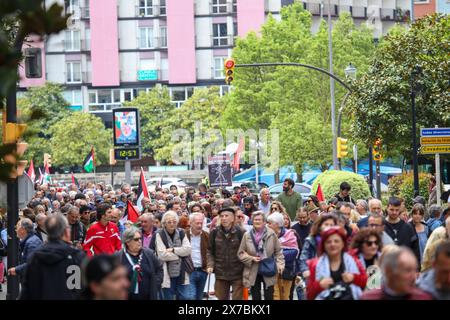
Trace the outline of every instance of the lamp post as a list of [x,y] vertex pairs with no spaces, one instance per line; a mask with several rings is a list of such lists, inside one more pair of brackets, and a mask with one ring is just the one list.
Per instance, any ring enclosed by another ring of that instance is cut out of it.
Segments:
[[416,94],[419,89],[419,84],[417,83],[417,79],[421,72],[421,68],[419,66],[415,66],[411,73],[410,92],[411,102],[412,124],[412,140],[413,146],[412,150],[413,156],[413,165],[414,187],[414,197],[419,196],[419,185],[418,164],[418,148],[417,144],[416,123],[416,111],[415,102]]

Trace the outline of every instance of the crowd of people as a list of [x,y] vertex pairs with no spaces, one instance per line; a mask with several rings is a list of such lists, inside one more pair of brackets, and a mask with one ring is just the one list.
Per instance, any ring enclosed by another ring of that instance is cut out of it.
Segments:
[[[283,184],[283,193],[273,200],[267,188],[253,195],[245,183],[231,192],[224,189],[210,189],[204,183],[180,191],[174,184],[168,189],[157,188],[137,204],[138,190],[125,183],[117,190],[100,183],[88,183],[63,187],[38,185],[33,199],[22,211],[15,230],[20,241],[19,265],[8,269],[5,256],[0,267],[0,283],[7,277],[18,277],[20,281],[20,299],[69,299],[200,300],[215,297],[220,300],[361,300],[411,300],[450,299],[450,203],[439,207],[418,196],[411,210],[407,210],[404,200],[392,196],[385,207],[379,199],[353,199],[350,184],[341,183],[339,193],[327,201],[321,201],[313,194],[303,201],[302,196],[293,190],[294,180],[286,179]],[[0,254],[6,256],[6,215],[2,215]],[[132,222],[127,208],[131,204],[140,217]]]

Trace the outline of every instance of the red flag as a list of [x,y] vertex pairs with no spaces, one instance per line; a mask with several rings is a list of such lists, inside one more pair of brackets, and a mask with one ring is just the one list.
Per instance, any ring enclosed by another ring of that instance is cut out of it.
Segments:
[[316,193],[316,195],[319,201],[325,201],[325,198],[320,184],[319,182],[318,187]]
[[137,195],[138,196],[137,203],[138,208],[142,211],[143,210],[142,203],[141,203],[143,198],[146,197],[146,198],[150,198],[147,185],[145,178],[144,172],[142,166],[141,168],[141,172],[138,186]]
[[72,177],[71,175],[72,180],[72,184],[77,186],[78,187],[79,186],[78,181],[75,177],[72,171]]
[[127,220],[132,221],[130,222],[136,223],[138,220],[139,215],[135,208],[130,200],[128,200],[127,203],[127,210],[126,214],[127,216]]
[[27,173],[29,177],[30,177],[34,184],[35,182],[36,177],[33,161],[31,158],[30,166]]
[[240,159],[241,155],[244,150],[245,146],[245,141],[243,137],[242,137],[239,142],[239,144],[233,159],[233,165],[232,165],[235,171],[237,172],[239,171]]

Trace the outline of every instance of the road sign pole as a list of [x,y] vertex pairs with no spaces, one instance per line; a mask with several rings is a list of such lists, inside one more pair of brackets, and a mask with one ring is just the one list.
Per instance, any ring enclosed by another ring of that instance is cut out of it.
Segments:
[[440,159],[440,154],[438,153],[436,154],[435,155],[435,167],[436,171],[435,175],[436,181],[436,189],[437,201],[437,205],[440,206],[441,204],[441,178]]
[[125,163],[125,182],[129,184],[131,184],[131,162],[130,160],[126,160]]
[[377,199],[381,200],[381,182],[380,165],[380,161],[376,161],[376,195]]

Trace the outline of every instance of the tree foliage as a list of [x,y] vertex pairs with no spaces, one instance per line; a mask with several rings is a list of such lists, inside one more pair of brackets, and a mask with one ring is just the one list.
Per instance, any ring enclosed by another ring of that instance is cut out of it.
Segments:
[[156,86],[146,93],[141,93],[137,98],[130,102],[126,102],[123,106],[136,107],[140,110],[141,124],[141,129],[140,131],[143,151],[143,155],[154,156],[156,148],[160,146],[157,142],[163,132],[162,123],[175,108],[173,104],[171,104],[170,94],[167,87]]
[[29,146],[25,155],[29,159],[33,159],[34,163],[38,165],[43,163],[43,153],[49,153],[51,148],[50,141],[52,137],[52,126],[70,115],[69,103],[65,100],[62,94],[63,89],[60,85],[52,83],[47,83],[42,87],[30,88],[22,97],[18,99],[18,109],[22,119],[28,126],[26,133],[24,137]]
[[[355,83],[355,93],[350,97],[349,106],[353,119],[350,129],[353,135],[366,143],[372,143],[377,137],[381,137],[391,155],[395,149],[404,155],[411,154],[411,129],[412,125],[411,106],[411,87],[415,86],[417,93],[416,101],[417,129],[421,127],[450,126],[450,25],[450,17],[436,14],[417,20],[409,30],[398,28],[393,29],[378,48],[367,73]],[[419,73],[413,77],[413,71],[418,68]]]
[[85,157],[90,151],[92,146],[94,147],[96,159],[96,165],[100,165],[108,162],[109,156],[109,149],[112,148],[112,133],[111,129],[106,129],[101,119],[93,114],[81,112],[74,112],[69,116],[55,123],[51,128],[52,137],[50,141],[53,163],[57,165],[81,165]]
[[[324,171],[332,161],[332,145],[330,95],[330,81],[328,76],[308,69],[289,67],[264,67],[260,68],[237,68],[235,74],[234,89],[230,95],[221,125],[225,128],[260,129],[278,128],[280,135],[280,165],[295,165],[297,172],[301,173],[304,164],[320,166]],[[310,13],[304,10],[300,2],[281,9],[282,20],[278,21],[270,17],[262,27],[261,36],[251,33],[245,39],[238,39],[233,55],[237,64],[265,62],[295,62],[312,65],[328,71],[328,46],[327,25],[323,20],[317,33],[311,31],[312,19]],[[344,70],[350,62],[358,68],[358,73],[364,73],[367,69],[374,47],[372,31],[367,26],[356,27],[349,15],[342,14],[333,26],[334,73],[341,79],[345,79]],[[346,90],[336,83],[336,110]],[[343,127],[343,136],[346,136],[349,121],[344,108]],[[351,145],[353,139],[349,136]]]
[[340,185],[342,182],[346,182],[350,184],[352,188],[351,191],[351,195],[353,199],[368,199],[370,195],[370,191],[367,183],[364,178],[360,175],[356,174],[352,172],[333,170],[329,170],[320,174],[315,180],[312,187],[312,194],[315,194],[317,192],[318,184],[320,184],[323,191],[325,197],[329,199],[340,191]]

